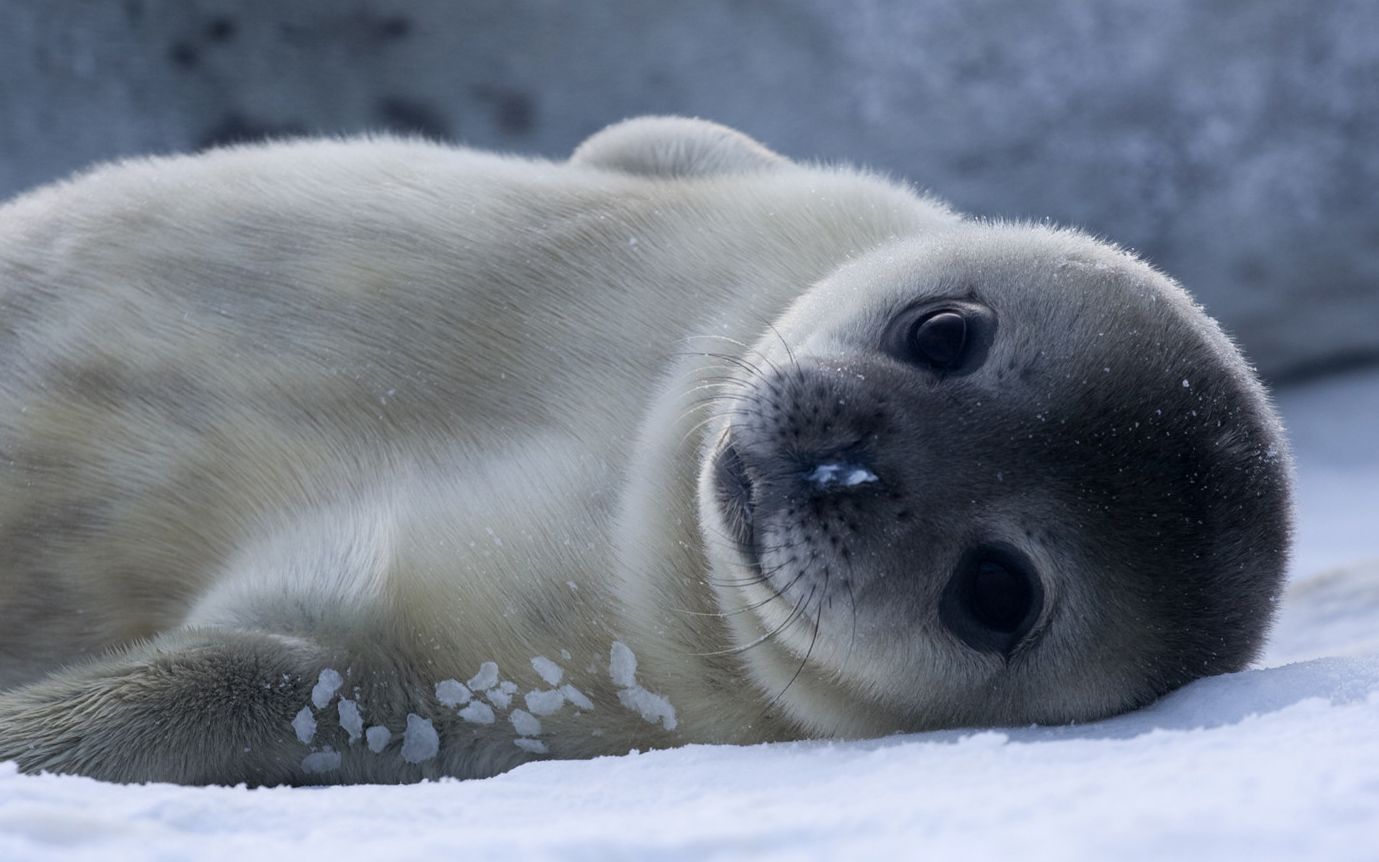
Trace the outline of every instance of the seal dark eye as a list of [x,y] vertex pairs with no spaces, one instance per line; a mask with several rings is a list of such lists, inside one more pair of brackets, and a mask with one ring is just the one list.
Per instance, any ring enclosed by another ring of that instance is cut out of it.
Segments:
[[1023,560],[1015,553],[988,547],[970,551],[964,556],[940,599],[940,620],[966,644],[977,650],[1008,654],[1030,629],[1042,606],[1042,587]]
[[1028,613],[1032,592],[1028,582],[1022,575],[1013,572],[998,563],[985,560],[970,574],[965,596],[968,612],[982,625],[994,631],[1007,634],[1014,632]]
[[982,367],[995,340],[998,322],[994,310],[988,306],[970,299],[953,297],[935,299],[902,309],[891,318],[882,334],[882,349],[889,355],[902,362],[938,374],[933,376],[947,378],[967,375]]
[[907,346],[914,360],[938,369],[949,369],[961,364],[968,341],[966,319],[961,313],[951,310],[943,310],[929,315],[915,322],[908,333]]

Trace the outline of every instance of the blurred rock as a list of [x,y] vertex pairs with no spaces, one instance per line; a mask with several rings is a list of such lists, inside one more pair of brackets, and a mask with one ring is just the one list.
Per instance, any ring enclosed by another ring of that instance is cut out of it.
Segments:
[[646,112],[697,114],[734,125],[792,157],[855,160],[910,179],[975,214],[1073,223],[1138,250],[1185,283],[1242,342],[1261,369],[1279,381],[1379,360],[1379,7],[1365,0],[1198,2],[946,0],[620,2],[391,0],[374,2],[234,0],[0,0],[0,196],[55,178],[96,160],[137,153],[183,151],[266,136],[390,129],[499,149],[559,156],[609,121]]

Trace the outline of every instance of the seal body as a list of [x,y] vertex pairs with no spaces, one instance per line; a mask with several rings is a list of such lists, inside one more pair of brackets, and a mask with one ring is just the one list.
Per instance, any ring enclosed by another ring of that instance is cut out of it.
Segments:
[[1286,557],[1288,468],[1282,436],[1259,384],[1220,331],[1170,281],[1123,252],[1068,230],[970,222],[904,187],[854,169],[797,166],[733,131],[696,121],[652,117],[608,128],[559,164],[403,140],[299,141],[123,163],[27,194],[0,210],[0,755],[25,767],[128,780],[267,784],[489,775],[535,757],[582,757],[691,742],[746,742],[970,724],[1088,719],[1132,707],[1196,676],[1240,667],[1259,645]]

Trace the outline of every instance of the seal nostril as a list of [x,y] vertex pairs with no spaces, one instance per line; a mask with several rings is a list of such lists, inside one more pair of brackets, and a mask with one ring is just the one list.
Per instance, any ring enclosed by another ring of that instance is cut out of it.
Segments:
[[831,490],[843,488],[850,488],[879,481],[877,476],[869,469],[859,464],[841,461],[833,461],[819,464],[805,474],[804,479],[817,488],[823,490]]

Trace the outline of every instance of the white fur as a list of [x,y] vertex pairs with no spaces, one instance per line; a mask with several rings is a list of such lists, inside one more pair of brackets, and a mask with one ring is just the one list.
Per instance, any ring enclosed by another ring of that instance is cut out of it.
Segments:
[[[491,658],[527,688],[532,657],[569,651],[568,679],[596,708],[542,719],[552,752],[576,757],[638,745],[769,737],[758,694],[722,698],[721,666],[684,655],[728,648],[727,631],[708,620],[687,645],[676,614],[711,608],[707,595],[685,608],[666,606],[656,570],[698,561],[692,462],[651,481],[672,495],[637,504],[643,446],[677,448],[699,417],[683,403],[653,408],[654,441],[637,442],[667,372],[707,346],[686,338],[707,333],[749,340],[809,283],[893,238],[953,221],[945,209],[897,185],[851,169],[794,166],[738,134],[708,124],[657,120],[648,136],[635,123],[597,138],[568,164],[507,157],[407,140],[302,141],[120,163],[26,195],[0,209],[0,448],[10,465],[0,473],[0,526],[10,562],[0,576],[0,684],[38,681],[62,664],[168,632],[231,629],[316,645],[356,669],[417,665],[427,684],[466,677]],[[611,643],[621,638],[640,656],[639,690],[667,698],[678,714],[674,735],[621,705],[605,669]],[[470,753],[449,771],[471,775],[530,754],[509,744],[499,762]],[[656,156],[634,171],[623,161],[649,139]],[[612,575],[637,571],[640,582],[630,586]],[[396,738],[403,716],[383,717]]]
[[[562,164],[390,138],[300,141],[120,163],[26,195],[0,209],[0,689],[0,742],[0,760],[114,778],[260,782],[393,780],[490,774],[537,756],[582,757],[639,747],[869,733],[969,717],[992,660],[958,655],[951,637],[896,638],[886,619],[864,620],[855,646],[825,626],[808,674],[798,675],[806,637],[795,630],[743,654],[787,613],[759,584],[733,593],[722,581],[751,575],[723,546],[703,453],[724,427],[710,400],[744,355],[772,362],[847,354],[850,337],[891,302],[972,277],[999,285],[1107,278],[1161,292],[1183,321],[1195,313],[1177,290],[1130,257],[1075,233],[972,224],[906,187],[851,168],[795,165],[736,132],[698,121],[654,117],[605,129]],[[1107,710],[1107,685],[1094,681],[1023,696],[1064,710]],[[325,669],[342,675],[338,701],[313,704],[311,688]],[[1043,332],[1063,327],[1028,290],[1020,307]],[[472,692],[464,704],[438,700],[436,684],[466,679]],[[304,747],[290,723],[309,703],[315,734]]]

